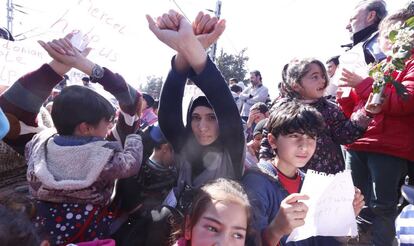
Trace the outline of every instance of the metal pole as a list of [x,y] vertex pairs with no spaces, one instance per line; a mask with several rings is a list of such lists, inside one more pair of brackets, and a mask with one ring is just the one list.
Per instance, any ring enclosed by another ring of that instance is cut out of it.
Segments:
[[[215,15],[218,19],[220,19],[221,13],[221,7],[222,3],[221,0],[217,0],[216,4]],[[216,52],[217,48],[217,42],[215,42],[212,46],[210,50],[210,56],[213,62],[214,61],[215,61]]]
[[13,7],[12,0],[7,0],[7,28],[12,35],[13,33]]

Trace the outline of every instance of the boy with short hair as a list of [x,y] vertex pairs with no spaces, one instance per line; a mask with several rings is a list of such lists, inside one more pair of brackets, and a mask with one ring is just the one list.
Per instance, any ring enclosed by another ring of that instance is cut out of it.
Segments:
[[[261,161],[256,168],[252,168],[246,171],[242,181],[253,207],[253,226],[261,235],[264,245],[300,245],[341,245],[332,237],[313,237],[297,242],[286,243],[287,237],[293,229],[304,224],[307,211],[307,206],[301,201],[309,198],[305,195],[298,194],[305,176],[299,169],[307,164],[315,151],[317,135],[323,130],[325,124],[321,114],[314,108],[296,101],[281,100],[272,113],[268,121],[268,141],[277,154],[277,158],[272,162]],[[357,193],[353,206],[362,207],[363,201],[363,196]]]
[[[21,78],[7,91],[0,98],[0,104],[5,105],[6,111],[30,131],[24,131],[22,127],[11,140],[16,140],[14,147],[21,147],[28,139],[25,152],[28,167],[27,178],[31,195],[35,198],[36,213],[34,223],[43,237],[48,239],[53,245],[59,245],[105,238],[109,237],[111,224],[115,215],[111,206],[111,202],[116,179],[129,177],[138,173],[142,158],[142,146],[141,137],[134,133],[138,127],[140,94],[126,83],[121,76],[93,63],[70,45],[70,35],[65,38],[41,44],[54,60],[35,71]],[[57,133],[54,129],[40,131],[30,140],[31,135],[38,132],[36,121],[38,110],[53,88],[71,67],[78,69],[91,76],[92,82],[98,82],[118,99],[120,106],[120,112],[117,124],[113,127],[115,111],[112,105],[103,97],[91,89],[80,86],[65,87],[53,102],[52,117]],[[119,141],[108,141],[107,136],[111,139]]]

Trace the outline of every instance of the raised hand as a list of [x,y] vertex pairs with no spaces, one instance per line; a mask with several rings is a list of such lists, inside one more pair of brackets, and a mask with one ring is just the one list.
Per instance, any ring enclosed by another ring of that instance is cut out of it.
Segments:
[[70,41],[74,33],[70,33],[63,38],[54,40],[49,42],[37,41],[48,53],[53,59],[62,64],[68,67],[75,67],[78,62],[83,59],[88,55],[91,50],[90,48],[85,48],[82,53],[73,46]]
[[294,229],[305,224],[304,220],[306,216],[308,209],[305,203],[299,201],[303,200],[307,200],[310,198],[308,196],[303,194],[293,193],[286,197],[281,203],[279,211],[266,230],[266,240],[269,242],[279,242],[280,238],[291,233]]
[[209,47],[214,43],[215,43],[225,30],[225,20],[220,20],[216,17],[210,17],[210,15],[199,12],[196,18],[192,24],[193,31],[197,38],[205,49]]
[[355,88],[358,84],[362,82],[364,78],[359,75],[344,68],[341,75],[342,75],[339,82],[339,86],[344,87],[351,87]]
[[157,18],[157,22],[154,21],[152,17],[148,15],[146,16],[150,29],[158,39],[168,46],[177,51],[177,55],[175,59],[175,65],[177,70],[184,71],[188,68],[188,63],[198,75],[204,68],[207,60],[207,56],[203,47],[196,37],[190,24],[185,18],[174,10],[170,10],[169,13]]
[[173,10],[169,10],[168,14],[164,14],[160,17],[157,18],[157,22],[155,22],[151,16],[147,15],[146,16],[149,26],[149,28],[159,40],[178,52],[181,52],[183,44],[185,45],[186,40],[194,38],[195,39],[190,23],[180,14]]

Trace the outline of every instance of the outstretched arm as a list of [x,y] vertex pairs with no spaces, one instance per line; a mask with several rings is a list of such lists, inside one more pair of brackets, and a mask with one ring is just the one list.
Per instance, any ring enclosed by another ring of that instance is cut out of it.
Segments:
[[[40,109],[45,100],[48,98],[53,88],[63,79],[62,75],[66,73],[72,67],[61,63],[52,56],[53,60],[48,64],[44,64],[38,69],[21,77],[4,93],[0,97],[0,106],[6,114],[8,118],[12,121],[10,133],[4,138],[4,141],[20,154],[24,154],[24,146],[32,137],[36,133],[42,130],[38,125],[36,119]],[[47,43],[41,41],[39,42],[42,46]]]
[[[47,43],[41,43],[42,45],[53,58],[62,64],[66,66],[75,68],[90,76],[92,75],[94,69],[103,69],[103,74],[101,78],[97,78],[97,82],[101,84],[104,88],[106,90],[115,96],[119,103],[121,110],[117,124],[111,133],[110,138],[120,140],[123,144],[127,135],[133,133],[137,130],[138,124],[138,113],[140,106],[140,94],[125,81],[119,74],[113,73],[108,68],[101,68],[90,60],[86,58],[85,54],[81,53],[74,47],[72,45],[70,41],[71,36],[69,35],[63,39],[57,40]],[[86,48],[87,52],[89,52],[90,48]]]

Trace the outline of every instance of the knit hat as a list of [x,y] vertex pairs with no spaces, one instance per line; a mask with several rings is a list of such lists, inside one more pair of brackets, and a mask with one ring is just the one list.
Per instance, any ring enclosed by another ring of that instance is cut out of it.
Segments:
[[154,98],[150,95],[146,93],[142,93],[143,98],[147,103],[147,108],[152,107],[155,102]]
[[262,134],[263,133],[263,129],[266,127],[268,120],[269,119],[264,119],[262,120],[258,123],[257,124],[254,129],[253,133],[253,137],[259,134]]

